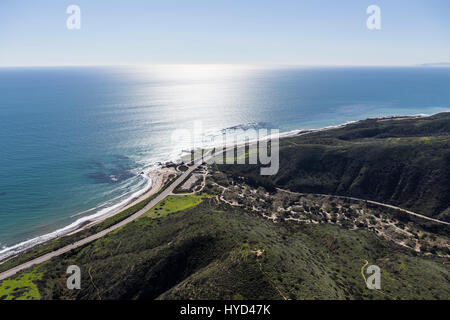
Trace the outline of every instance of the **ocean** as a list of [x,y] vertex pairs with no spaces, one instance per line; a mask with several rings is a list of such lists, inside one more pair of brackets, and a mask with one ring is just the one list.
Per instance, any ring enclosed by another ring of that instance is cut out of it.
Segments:
[[156,66],[13,68],[0,68],[0,260],[28,246],[74,229],[82,220],[106,214],[141,194],[149,187],[152,181],[139,173],[153,170],[158,164],[179,157],[183,149],[191,147],[183,140],[172,141],[172,133],[178,130],[193,130],[195,123],[200,123],[207,135],[216,136],[225,129],[243,127],[276,128],[283,132],[295,130],[323,128],[372,117],[408,115],[426,115],[450,110],[450,68],[417,67],[339,68],[264,67],[225,65],[160,65]]

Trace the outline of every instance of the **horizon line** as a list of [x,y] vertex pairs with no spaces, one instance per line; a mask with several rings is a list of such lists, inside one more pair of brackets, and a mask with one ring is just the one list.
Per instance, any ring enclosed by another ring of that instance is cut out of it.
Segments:
[[47,68],[70,67],[140,67],[163,66],[175,66],[179,65],[190,66],[201,65],[208,66],[236,66],[259,67],[266,67],[295,68],[333,67],[450,67],[450,62],[437,62],[431,63],[409,64],[330,64],[294,64],[296,63],[288,64],[266,63],[234,63],[224,62],[220,63],[208,62],[202,63],[196,62],[161,62],[159,63],[128,63],[106,64],[66,64],[44,65],[46,64],[38,65],[0,65],[0,68],[6,69],[7,68]]

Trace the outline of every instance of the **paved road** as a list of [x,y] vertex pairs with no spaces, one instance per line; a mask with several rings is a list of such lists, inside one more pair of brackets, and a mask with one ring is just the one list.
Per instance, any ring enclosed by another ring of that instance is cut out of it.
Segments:
[[448,222],[436,219],[416,213],[396,206],[384,203],[354,197],[346,196],[342,196],[326,194],[322,194],[304,193],[293,192],[288,190],[277,188],[279,190],[288,193],[302,195],[308,195],[308,194],[320,196],[328,196],[337,198],[353,200],[358,201],[362,201],[380,206],[381,206],[398,210],[417,217],[427,220],[446,225],[450,225],[450,223]]
[[[202,161],[198,161],[193,165],[168,187],[163,191],[154,199],[147,204],[144,208],[118,223],[102,231],[78,241],[73,244],[64,247],[17,266],[0,274],[0,281],[10,277],[19,272],[32,266],[46,261],[70,251],[73,249],[83,246],[104,236],[109,233],[120,228],[143,215],[158,203],[172,193],[175,188],[187,178],[190,173],[198,168],[202,163]],[[208,161],[206,157],[204,161]]]

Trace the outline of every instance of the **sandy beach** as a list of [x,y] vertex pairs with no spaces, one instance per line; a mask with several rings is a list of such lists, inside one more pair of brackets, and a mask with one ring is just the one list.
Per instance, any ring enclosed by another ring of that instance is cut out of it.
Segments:
[[176,174],[176,170],[174,168],[164,167],[148,172],[147,176],[152,182],[150,187],[145,193],[138,197],[129,201],[126,205],[111,212],[87,224],[86,224],[70,233],[61,236],[61,237],[74,234],[86,229],[94,225],[98,224],[107,219],[129,208],[150,197],[159,192],[169,178],[169,175]]
[[37,242],[34,244],[17,251],[17,252],[0,260],[0,264],[1,264],[15,257],[20,254],[51,241],[75,234],[80,232],[100,223],[113,216],[116,215],[159,192],[164,185],[168,180],[170,175],[177,174],[175,168],[163,166],[147,173],[147,177],[151,180],[151,186],[143,194],[136,198],[132,199],[127,203],[125,205],[97,218],[93,219],[71,231],[66,233],[63,233],[57,236],[41,242]]

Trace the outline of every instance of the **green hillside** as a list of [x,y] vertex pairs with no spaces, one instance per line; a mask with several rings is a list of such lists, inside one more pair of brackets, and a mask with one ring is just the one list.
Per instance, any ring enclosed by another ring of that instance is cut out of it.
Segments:
[[[191,200],[184,200],[180,207],[189,203],[190,207],[178,212],[166,211],[174,207],[174,200],[167,201],[165,206],[159,206],[167,213],[162,215],[152,212],[119,230],[81,249],[76,250],[32,270],[42,275],[35,281],[43,299],[257,299],[405,299],[413,298],[440,299],[450,299],[450,290],[448,286],[448,265],[443,264],[441,258],[423,257],[381,239],[368,231],[352,231],[332,225],[307,225],[290,222],[275,223],[261,217],[218,202],[215,198],[205,197],[200,204]],[[375,291],[366,289],[360,270],[366,260],[382,268],[382,291]],[[66,289],[66,268],[72,264],[80,265],[82,272],[82,291]]]
[[[282,139],[280,145],[280,169],[277,175],[268,178],[276,186],[300,192],[348,195],[392,204],[450,222],[450,113],[443,113],[432,117],[422,118],[408,118],[389,120],[370,119],[336,129]],[[235,166],[223,165],[221,170],[258,179],[259,169],[254,166]]]

